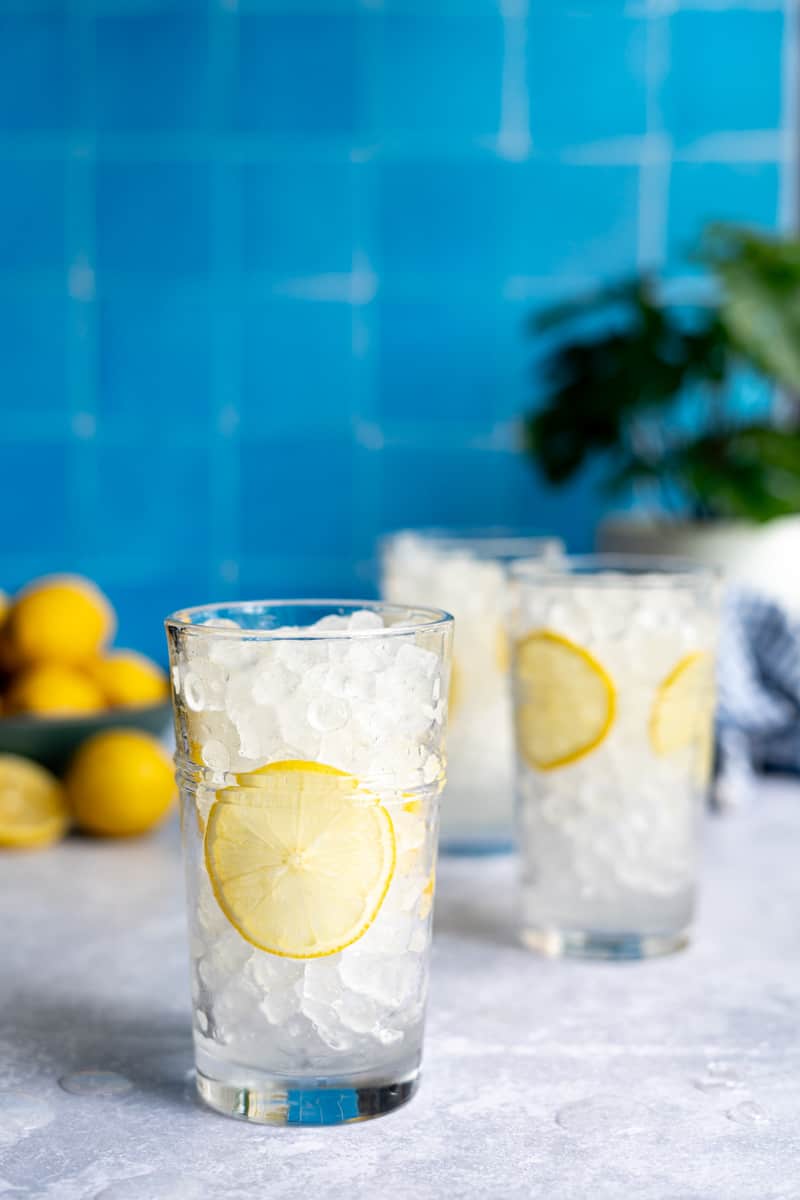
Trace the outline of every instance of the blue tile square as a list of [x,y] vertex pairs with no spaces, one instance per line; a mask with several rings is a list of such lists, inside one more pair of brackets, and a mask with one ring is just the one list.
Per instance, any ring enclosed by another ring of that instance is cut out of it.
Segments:
[[495,235],[505,239],[505,256],[508,274],[546,278],[569,276],[582,279],[624,275],[635,270],[639,211],[639,173],[637,167],[580,165],[535,161],[512,166],[513,182],[509,218]]
[[207,128],[209,121],[209,74],[208,9],[199,5],[193,14],[182,15],[163,12],[99,16],[96,21],[97,63],[96,90],[96,121],[100,132],[131,131],[182,131]]
[[65,229],[66,176],[64,163],[41,161],[5,160],[0,165],[0,272],[40,270],[62,272],[66,261]]
[[242,168],[243,234],[243,263],[245,271],[256,271],[286,277],[351,271],[355,233],[355,184],[358,167],[345,163],[315,162],[284,162],[280,164],[248,165]]
[[701,267],[689,260],[706,223],[712,221],[730,221],[774,229],[778,223],[780,187],[780,171],[776,165],[765,163],[746,164],[694,163],[679,162],[673,165],[670,187],[667,249],[671,273],[685,275],[699,272]]
[[513,524],[507,470],[508,454],[476,449],[450,449],[445,445],[435,448],[388,444],[381,453],[381,488],[380,517],[383,531],[416,526],[446,526],[461,527]]
[[245,555],[260,557],[278,555],[301,556],[345,556],[352,552],[355,512],[354,447],[350,441],[321,437],[310,431],[307,435],[266,441],[245,440],[241,448],[241,545]]
[[775,130],[781,127],[782,53],[785,24],[782,12],[745,9],[738,11],[678,11],[671,18],[671,68],[664,86],[663,105],[665,123],[678,147],[719,131]]
[[97,447],[95,511],[91,527],[82,532],[86,553],[114,556],[124,551],[127,561],[165,565],[175,569],[178,565],[193,567],[207,558],[210,532],[210,492],[211,448],[192,446],[188,441],[179,448],[162,445],[157,429],[151,428],[137,441],[131,438],[112,443],[98,439]]
[[59,427],[66,431],[69,411],[66,376],[68,304],[66,297],[34,296],[23,294],[12,298],[0,296],[0,394],[2,398],[3,422],[7,436],[45,418],[51,431]]
[[296,433],[312,429],[316,435],[338,434],[349,438],[352,424],[354,365],[352,350],[352,313],[350,305],[284,300],[246,308],[243,318],[243,353],[241,427],[243,436],[254,434]]
[[210,255],[210,170],[205,164],[175,163],[123,163],[101,162],[97,168],[97,259],[101,271],[146,275],[183,277],[202,275],[208,270]]
[[239,22],[240,40],[238,91],[234,124],[241,130],[279,135],[294,135],[319,137],[353,134],[357,126],[360,88],[357,49],[358,15],[292,12],[243,14]]
[[599,464],[592,463],[573,481],[559,488],[551,487],[539,472],[534,462],[522,453],[505,455],[505,473],[509,494],[510,522],[530,526],[544,533],[561,537],[570,553],[588,553],[595,549],[596,530],[603,513],[604,498],[600,488]]
[[181,608],[215,601],[222,598],[213,588],[206,571],[185,567],[178,572],[164,572],[164,564],[156,553],[147,558],[132,563],[130,574],[126,579],[104,578],[102,559],[90,572],[106,592],[117,610],[118,626],[115,643],[122,647],[130,647],[148,655],[166,667],[167,663],[167,645],[163,623],[166,616]]
[[509,167],[494,160],[474,162],[457,161],[390,163],[379,166],[377,219],[381,289],[415,290],[422,280],[426,287],[439,287],[449,295],[454,281],[477,292],[497,285],[501,272],[501,258],[498,240],[507,214]]
[[71,119],[74,82],[68,70],[65,15],[60,12],[31,13],[0,13],[0,129],[17,132],[28,131],[57,131],[68,127]]
[[18,555],[27,562],[34,547],[36,555],[42,555],[42,569],[57,570],[46,559],[47,555],[64,553],[70,546],[68,444],[47,441],[24,444],[0,443],[0,506],[6,514],[15,514],[14,519],[3,521],[2,550],[4,555]]
[[412,136],[416,142],[451,136],[474,138],[496,134],[500,126],[503,60],[503,25],[498,9],[484,16],[431,13],[386,14],[380,23],[379,49],[370,63],[371,80],[370,131],[380,138],[391,141],[395,137]]
[[531,4],[528,25],[527,48],[527,77],[531,133],[534,149],[559,151],[566,146],[641,134],[646,129],[646,22],[607,5],[587,2]]
[[174,424],[187,430],[187,439],[193,433],[209,439],[211,428],[212,384],[212,323],[208,304],[187,302],[166,289],[149,292],[134,291],[101,296],[99,308],[99,336],[98,415],[100,423],[147,433],[164,427],[171,414]]
[[378,371],[377,382],[379,411],[385,420],[406,423],[436,423],[490,426],[499,404],[498,385],[498,345],[496,312],[485,306],[456,304],[451,301],[379,299]]
[[299,597],[346,598],[362,598],[365,590],[357,574],[351,557],[295,556],[287,556],[262,559],[245,559],[242,563],[237,593],[244,598],[264,597],[289,599]]

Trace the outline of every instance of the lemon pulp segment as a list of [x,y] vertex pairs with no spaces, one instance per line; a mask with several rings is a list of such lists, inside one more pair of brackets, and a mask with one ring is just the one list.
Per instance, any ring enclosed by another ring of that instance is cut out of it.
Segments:
[[237,777],[240,785],[220,790],[208,816],[205,838],[205,861],[215,897],[229,921],[249,943],[271,954],[299,959],[331,956],[359,939],[376,919],[394,873],[396,853],[393,824],[386,807],[351,775],[324,764],[294,760],[274,763]]
[[607,736],[615,717],[616,695],[613,682],[600,662],[584,648],[559,634],[546,629],[536,631],[521,639],[516,648],[515,682],[517,693],[515,712],[516,733],[520,751],[528,763],[539,770],[550,770],[572,764],[596,749]]

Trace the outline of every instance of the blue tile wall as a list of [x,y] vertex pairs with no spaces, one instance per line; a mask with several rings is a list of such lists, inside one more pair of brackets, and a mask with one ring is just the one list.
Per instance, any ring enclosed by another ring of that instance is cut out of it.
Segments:
[[[8,514],[0,541],[0,585],[13,588],[36,571],[76,569],[94,574],[118,603],[121,639],[163,656],[160,617],[177,604],[245,595],[360,594],[375,587],[373,547],[379,533],[405,523],[523,523],[556,530],[576,549],[590,548],[601,503],[593,470],[565,491],[549,491],[518,450],[517,419],[537,395],[540,352],[524,335],[527,315],[582,288],[649,266],[665,270],[676,299],[697,294],[688,253],[705,219],[733,218],[782,229],[794,224],[797,153],[794,96],[798,23],[796,0],[155,0],[0,0],[0,503]],[[770,398],[759,381],[743,378],[736,396],[742,412],[760,411]]]

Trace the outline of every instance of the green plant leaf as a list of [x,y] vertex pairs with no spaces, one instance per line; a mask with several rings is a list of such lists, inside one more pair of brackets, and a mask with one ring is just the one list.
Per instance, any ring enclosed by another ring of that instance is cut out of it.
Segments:
[[719,318],[736,350],[759,371],[795,392],[800,391],[800,241],[768,236],[741,227],[716,224],[708,228],[701,250],[701,256],[720,282]]

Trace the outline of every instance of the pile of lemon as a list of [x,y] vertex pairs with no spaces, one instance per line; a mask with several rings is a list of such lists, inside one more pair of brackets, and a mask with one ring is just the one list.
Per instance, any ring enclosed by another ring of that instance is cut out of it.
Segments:
[[[159,667],[144,656],[128,650],[108,649],[117,625],[113,607],[98,587],[79,575],[36,579],[11,599],[0,594],[0,668],[2,672],[0,718],[24,714],[45,719],[94,714],[111,709],[129,709],[164,702],[168,695],[167,678]],[[0,847],[30,848],[48,845],[63,836],[73,824],[87,833],[120,837],[145,832],[164,816],[176,796],[171,759],[157,739],[134,729],[115,728],[95,734],[78,749],[62,781],[39,765],[13,754],[0,755]]]
[[108,650],[116,627],[116,614],[104,593],[89,580],[78,576],[59,576],[37,580],[24,587],[12,600],[0,593],[0,656],[5,684],[0,701],[2,714],[73,715],[99,712],[107,708],[149,705],[167,699],[167,679],[159,667],[145,656],[126,650]]

